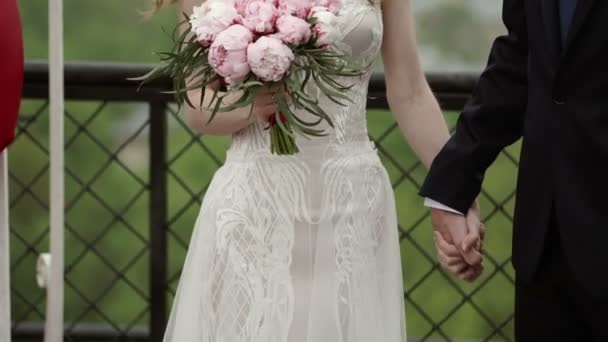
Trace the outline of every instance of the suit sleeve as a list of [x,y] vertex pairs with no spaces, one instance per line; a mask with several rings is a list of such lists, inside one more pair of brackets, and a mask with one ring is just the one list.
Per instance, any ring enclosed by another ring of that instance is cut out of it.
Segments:
[[503,20],[508,32],[506,35],[498,37],[493,44],[487,66],[481,75],[475,91],[459,118],[456,131],[434,160],[428,176],[419,194],[462,212],[467,212],[480,191],[486,170],[494,161],[502,149],[514,143],[522,136],[524,116],[527,104],[528,83],[527,78],[528,40],[524,0],[503,0]]

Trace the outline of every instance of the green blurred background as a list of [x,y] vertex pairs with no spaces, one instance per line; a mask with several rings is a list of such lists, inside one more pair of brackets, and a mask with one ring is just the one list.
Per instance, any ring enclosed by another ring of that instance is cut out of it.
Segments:
[[[149,269],[149,250],[148,191],[145,185],[149,178],[148,156],[147,105],[131,103],[71,101],[67,104],[66,129],[67,202],[66,263],[66,320],[68,324],[103,323],[122,330],[126,326],[148,325],[147,305]],[[406,305],[408,336],[426,336],[433,328],[432,321],[441,323],[440,328],[451,340],[487,338],[497,326],[507,338],[512,339],[513,287],[505,275],[514,276],[509,262],[501,271],[493,263],[504,264],[510,256],[512,197],[517,167],[503,154],[489,171],[484,187],[486,194],[480,198],[488,229],[486,248],[490,255],[484,276],[474,284],[465,284],[433,270],[433,263],[424,254],[434,257],[430,223],[416,190],[425,174],[398,130],[393,128],[382,142],[382,149],[395,159],[382,157],[396,187],[399,223],[407,233],[401,245],[406,289],[411,289]],[[13,316],[17,327],[25,321],[41,321],[44,313],[44,292],[34,284],[35,264],[38,253],[48,250],[48,155],[48,120],[45,100],[23,100],[21,126],[26,128],[10,150],[13,301]],[[147,21],[140,13],[150,7],[146,0],[65,0],[65,56],[68,61],[88,61],[153,63],[158,60],[153,52],[168,49],[170,42],[162,27],[170,30],[175,23],[176,12],[169,8]],[[500,20],[501,0],[414,0],[418,39],[425,69],[436,71],[479,71],[483,67],[492,39],[503,30]],[[198,143],[184,126],[178,113],[169,116],[169,244],[169,272],[172,277],[168,291],[174,291],[202,195],[229,143],[229,138],[205,137]],[[47,1],[19,0],[24,26],[26,55],[29,60],[45,60],[47,56]],[[369,111],[369,131],[373,138],[383,136],[395,123],[389,112]],[[450,126],[454,123],[458,113],[445,113]],[[507,151],[517,159],[519,148],[516,144]],[[473,296],[470,302],[462,302],[462,294]],[[109,152],[116,152],[117,158],[110,157]],[[405,178],[402,169],[411,171]],[[433,336],[443,340],[435,330]]]

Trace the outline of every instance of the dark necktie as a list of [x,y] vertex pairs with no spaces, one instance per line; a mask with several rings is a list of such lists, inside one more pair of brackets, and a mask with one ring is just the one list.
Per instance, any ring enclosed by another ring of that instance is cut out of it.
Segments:
[[575,12],[577,4],[577,0],[559,0],[560,25],[561,32],[562,46],[565,46],[570,28]]

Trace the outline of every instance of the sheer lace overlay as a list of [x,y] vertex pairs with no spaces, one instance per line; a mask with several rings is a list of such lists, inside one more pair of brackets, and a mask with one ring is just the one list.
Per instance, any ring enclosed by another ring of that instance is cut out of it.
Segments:
[[[405,342],[405,332],[401,264],[394,197],[389,178],[367,133],[366,116],[366,98],[370,72],[357,79],[344,79],[356,83],[348,95],[354,101],[344,108],[321,96],[321,104],[334,122],[333,128],[326,125],[327,137],[311,139],[297,137],[300,153],[287,157],[270,155],[268,133],[258,123],[235,134],[224,165],[217,171],[207,192],[194,229],[164,342]],[[379,5],[370,5],[368,0],[344,0],[345,6],[339,15],[342,37],[338,46],[354,60],[366,66],[378,56],[382,37],[382,21]]]

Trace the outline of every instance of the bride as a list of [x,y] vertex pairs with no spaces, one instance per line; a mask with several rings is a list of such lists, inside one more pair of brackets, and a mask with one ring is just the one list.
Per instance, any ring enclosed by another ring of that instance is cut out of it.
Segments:
[[[208,111],[188,108],[185,113],[192,128],[205,135],[232,135],[233,139],[224,164],[216,173],[206,193],[193,233],[164,340],[170,342],[400,342],[406,341],[402,271],[394,196],[388,175],[367,132],[366,117],[366,97],[371,70],[357,80],[348,96],[354,101],[344,108],[321,96],[318,101],[334,122],[334,128],[324,127],[329,134],[321,138],[296,138],[300,152],[292,156],[277,156],[270,153],[268,133],[264,128],[268,119],[277,110],[271,90],[260,92],[251,119],[248,107],[219,115],[207,125]],[[440,110],[425,80],[417,53],[410,0],[347,0],[343,0],[337,27],[341,33],[338,46],[356,61],[371,62],[381,53],[384,61],[388,101],[402,132],[426,168],[450,136]],[[201,0],[181,0],[182,11],[188,12]],[[194,104],[201,97],[200,89],[188,94]],[[155,0],[157,8],[163,5],[163,0]],[[295,113],[305,118],[307,113]]]

